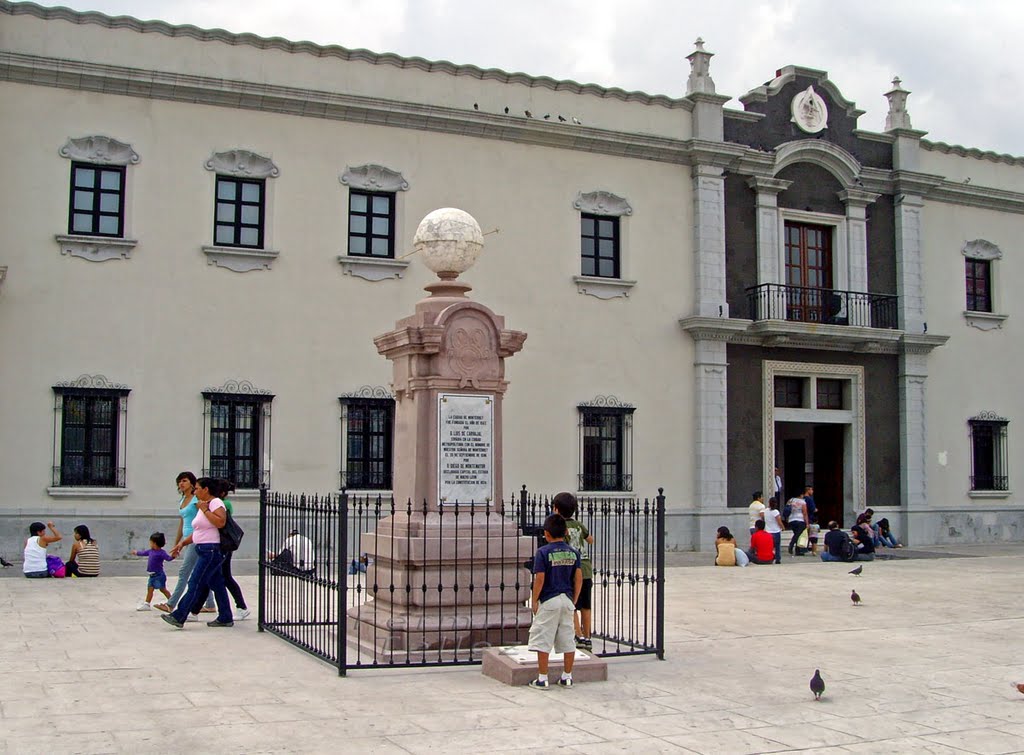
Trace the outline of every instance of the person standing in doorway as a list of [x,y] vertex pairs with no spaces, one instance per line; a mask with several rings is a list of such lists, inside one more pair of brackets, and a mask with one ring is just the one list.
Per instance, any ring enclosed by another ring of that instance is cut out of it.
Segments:
[[781,535],[783,528],[783,524],[781,514],[779,507],[778,497],[773,497],[769,503],[769,507],[762,512],[762,516],[765,524],[765,530],[772,538],[773,541],[775,564],[781,564]]
[[752,493],[752,501],[748,507],[748,519],[750,536],[754,534],[757,521],[763,518],[762,515],[766,507],[763,501],[763,493],[759,490]]
[[775,497],[777,501],[781,502],[783,495],[783,484],[780,469],[777,467],[774,468],[774,479]]

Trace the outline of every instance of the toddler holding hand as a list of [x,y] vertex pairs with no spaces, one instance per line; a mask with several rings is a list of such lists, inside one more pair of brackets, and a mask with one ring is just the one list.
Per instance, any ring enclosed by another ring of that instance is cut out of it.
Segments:
[[171,594],[166,588],[166,578],[163,562],[174,560],[163,548],[166,543],[165,535],[161,532],[154,532],[150,538],[150,548],[146,550],[133,550],[132,554],[137,556],[148,557],[147,568],[149,576],[145,601],[139,604],[136,610],[141,611],[150,610],[154,590],[159,590],[168,600]]

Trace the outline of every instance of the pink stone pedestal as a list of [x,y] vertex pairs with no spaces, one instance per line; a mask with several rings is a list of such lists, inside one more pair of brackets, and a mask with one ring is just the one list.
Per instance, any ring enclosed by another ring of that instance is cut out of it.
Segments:
[[[482,654],[482,673],[503,683],[512,686],[524,686],[539,675],[535,653],[528,653],[525,646],[518,647],[493,647],[485,649]],[[608,680],[608,665],[606,661],[585,651],[576,651],[572,675],[574,683],[604,681]],[[556,684],[564,668],[561,655],[550,657],[548,675],[549,683]],[[530,659],[525,662],[520,662],[524,655]]]
[[[375,532],[362,534],[361,548],[373,561],[365,582],[371,590],[365,603],[348,610],[348,637],[353,649],[372,653],[379,659],[437,659],[490,645],[524,642],[532,616],[525,604],[529,596],[531,576],[522,564],[531,559],[536,545],[531,537],[520,537],[516,525],[502,515],[502,399],[508,385],[504,378],[504,360],[521,349],[527,334],[505,329],[503,318],[465,296],[471,287],[453,279],[426,286],[429,296],[417,303],[414,314],[397,322],[395,329],[374,339],[379,352],[392,361],[395,410],[393,490],[397,513],[379,522]],[[489,489],[483,499],[460,502],[439,500],[439,395],[480,396],[493,403]],[[405,510],[411,500],[412,514]]]

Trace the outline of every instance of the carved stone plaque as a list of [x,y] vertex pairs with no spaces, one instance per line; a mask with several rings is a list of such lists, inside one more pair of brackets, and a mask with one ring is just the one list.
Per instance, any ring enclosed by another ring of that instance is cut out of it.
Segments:
[[791,102],[792,121],[802,130],[807,133],[818,133],[827,126],[828,113],[826,104],[821,96],[814,91],[813,86],[809,87],[796,95]]
[[493,416],[494,400],[492,396],[442,393],[438,395],[438,500],[439,504],[490,503],[493,498],[493,445],[494,425]]

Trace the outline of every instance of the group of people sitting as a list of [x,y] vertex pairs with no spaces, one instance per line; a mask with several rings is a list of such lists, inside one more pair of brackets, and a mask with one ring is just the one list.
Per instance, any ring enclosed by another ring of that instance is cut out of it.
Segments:
[[[787,503],[788,521],[784,520],[774,497],[766,507],[761,501],[761,492],[755,492],[750,509],[750,547],[745,551],[737,546],[735,538],[726,525],[717,529],[715,564],[719,566],[745,566],[749,563],[762,564],[781,564],[781,534],[784,527],[794,532],[788,547],[790,554],[802,555],[808,550],[813,554],[817,553],[817,533],[816,510],[813,506],[813,488],[808,488],[804,499],[794,498]],[[869,507],[857,517],[856,523],[848,533],[842,530],[838,522],[830,520],[820,556],[822,561],[840,561],[845,562],[874,560],[877,547],[902,547],[893,534],[886,518],[872,523],[874,512]]]
[[100,575],[100,563],[99,548],[86,525],[80,524],[74,528],[74,539],[67,562],[62,561],[59,556],[48,554],[47,549],[50,544],[61,541],[63,537],[52,521],[45,523],[36,521],[29,524],[29,536],[26,541],[23,553],[23,573],[26,578],[48,578],[52,577],[93,578]]

